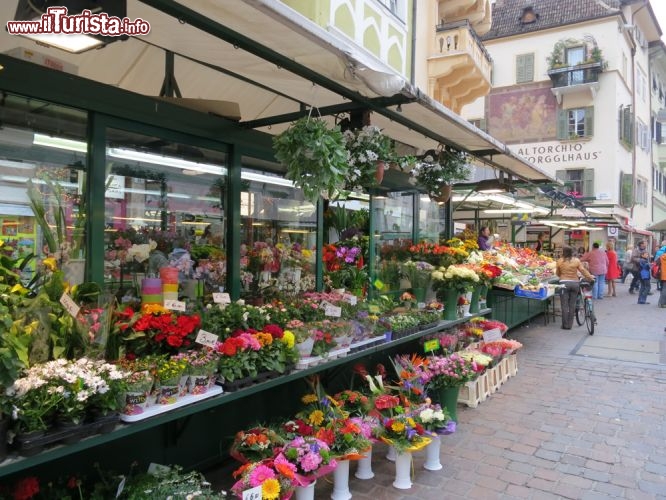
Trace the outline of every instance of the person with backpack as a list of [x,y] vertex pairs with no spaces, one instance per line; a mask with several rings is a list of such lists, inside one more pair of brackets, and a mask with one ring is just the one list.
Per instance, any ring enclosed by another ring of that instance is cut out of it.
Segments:
[[640,286],[638,300],[638,304],[642,305],[650,303],[646,301],[649,291],[650,293],[651,279],[651,267],[648,253],[644,251],[640,256],[639,261],[639,266]]

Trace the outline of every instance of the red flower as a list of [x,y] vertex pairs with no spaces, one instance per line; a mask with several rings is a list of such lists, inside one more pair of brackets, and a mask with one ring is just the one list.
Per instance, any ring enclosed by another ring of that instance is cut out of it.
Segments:
[[15,500],[28,500],[34,497],[40,491],[38,479],[33,476],[21,479],[16,485],[13,494]]
[[328,429],[320,428],[317,432],[315,437],[323,441],[330,446],[334,443],[335,439],[335,433],[332,429]]
[[265,325],[263,329],[263,332],[270,334],[273,338],[274,339],[281,339],[283,336],[283,329],[281,328],[277,325],[273,324],[268,324],[270,325]]
[[398,406],[400,402],[398,397],[390,395],[384,394],[377,397],[375,401],[375,407],[379,410],[389,409]]

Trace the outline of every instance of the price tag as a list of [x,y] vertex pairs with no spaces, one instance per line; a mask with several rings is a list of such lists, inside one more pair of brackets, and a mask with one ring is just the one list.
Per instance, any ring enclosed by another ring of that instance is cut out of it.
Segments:
[[165,300],[164,301],[164,307],[167,309],[178,311],[186,311],[186,306],[185,302],[177,300],[167,299]]
[[166,473],[170,471],[170,467],[165,465],[154,463],[150,463],[147,472],[148,474],[153,475],[160,473]]
[[80,312],[80,308],[68,294],[65,292],[61,295],[60,301],[61,305],[65,308],[72,317],[76,318]]
[[204,330],[200,330],[197,335],[195,342],[199,344],[213,348],[215,347],[218,341],[218,336],[212,333],[208,332]]
[[341,307],[335,306],[330,304],[325,307],[325,311],[324,312],[325,316],[336,317],[341,317],[342,311]]
[[260,485],[253,488],[242,491],[242,500],[262,500],[262,486]]
[[502,339],[502,334],[500,328],[497,328],[486,331],[483,332],[483,338],[485,342],[488,342]]
[[358,300],[357,296],[356,296],[352,294],[344,294],[343,296],[343,300],[352,305],[356,305]]
[[440,345],[439,339],[430,339],[432,340],[425,341],[424,344],[424,352],[426,353],[435,351],[439,349]]
[[214,303],[223,304],[229,304],[231,301],[229,293],[216,292],[212,294]]

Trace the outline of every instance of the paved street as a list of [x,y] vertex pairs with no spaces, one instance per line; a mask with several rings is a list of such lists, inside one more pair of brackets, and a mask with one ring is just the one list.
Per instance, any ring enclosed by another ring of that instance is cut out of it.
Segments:
[[[561,498],[593,500],[615,498],[638,499],[666,499],[666,355],[665,342],[666,310],[657,308],[657,292],[649,298],[651,305],[636,305],[637,295],[628,295],[628,285],[618,285],[618,297],[605,299],[596,303],[599,324],[594,336],[590,337],[583,326],[567,331],[560,329],[560,318],[544,327],[542,317],[511,331],[509,336],[523,342],[524,348],[519,354],[519,372],[477,408],[460,407],[459,412],[459,432],[443,438],[442,457],[443,471],[430,472],[423,469],[423,452],[414,454],[414,487],[405,491],[392,488],[394,465],[385,459],[385,446],[377,445],[373,460],[375,479],[364,481],[352,478],[350,485],[354,499],[420,499],[528,499],[543,500]],[[331,485],[320,479],[316,498],[329,498]]]

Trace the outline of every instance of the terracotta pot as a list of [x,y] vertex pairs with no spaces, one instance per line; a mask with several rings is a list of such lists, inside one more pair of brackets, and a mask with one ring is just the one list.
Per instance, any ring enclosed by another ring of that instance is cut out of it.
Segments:
[[443,203],[447,202],[450,198],[452,193],[452,186],[450,185],[444,185],[440,187],[440,192],[438,196],[431,196],[432,200],[439,203]]
[[377,184],[381,184],[383,180],[386,167],[386,166],[385,162],[380,160],[376,162],[376,166],[375,179],[377,183]]

